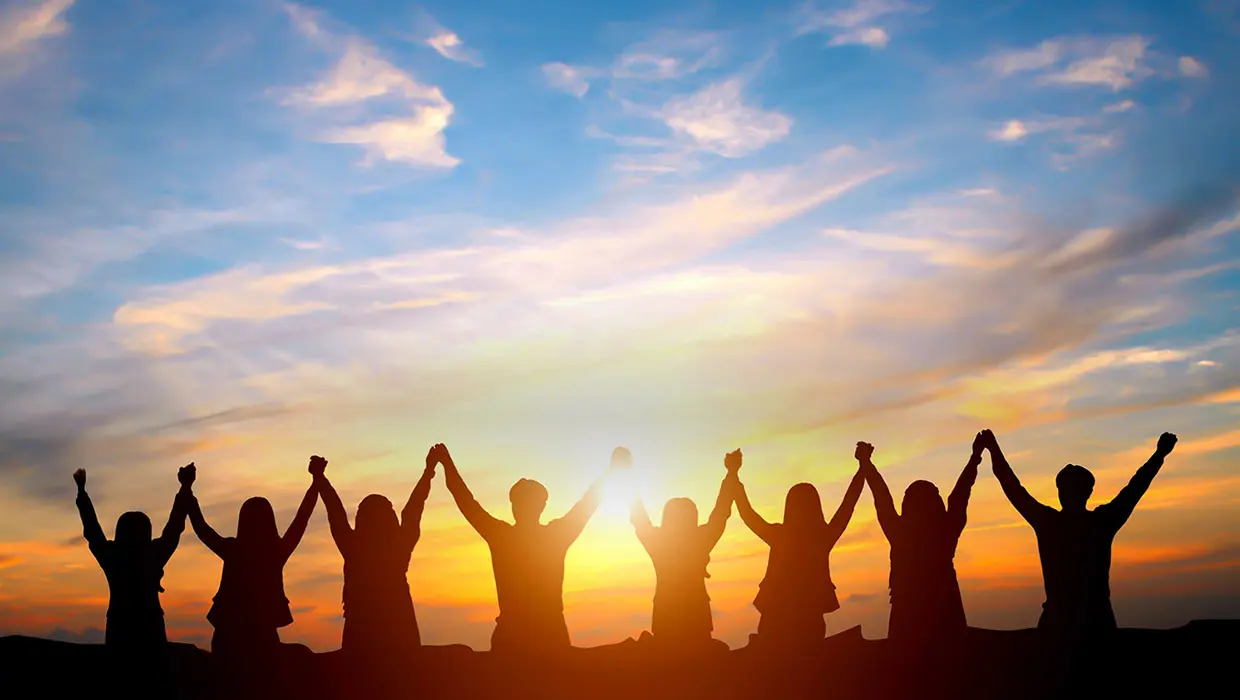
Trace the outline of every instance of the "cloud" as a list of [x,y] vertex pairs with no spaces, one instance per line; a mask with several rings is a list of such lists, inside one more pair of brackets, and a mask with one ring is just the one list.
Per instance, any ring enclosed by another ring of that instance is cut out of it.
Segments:
[[1178,67],[1181,74],[1187,77],[1194,78],[1206,77],[1208,73],[1206,66],[1196,59],[1190,56],[1182,56],[1178,62]]
[[572,66],[562,63],[549,63],[542,66],[542,71],[549,85],[554,88],[568,93],[580,98],[588,92],[590,85],[590,79],[595,76],[595,72],[589,68]]
[[447,59],[467,64],[476,67],[482,67],[484,63],[479,53],[473,49],[467,48],[457,34],[442,27],[438,32],[425,40],[426,44],[434,49],[441,55]]
[[663,107],[661,116],[674,133],[688,138],[700,148],[728,157],[739,157],[784,138],[791,129],[792,119],[784,114],[744,104],[741,93],[742,85],[737,78],[708,86],[689,96],[672,100]]
[[[344,49],[336,65],[320,81],[293,91],[284,100],[285,104],[320,109],[357,105],[380,99],[393,100],[408,112],[407,116],[369,120],[328,129],[317,138],[322,142],[360,146],[367,153],[362,165],[370,165],[378,161],[391,161],[417,167],[451,169],[460,163],[459,159],[447,153],[445,133],[455,109],[438,87],[423,84],[379,55],[376,47],[359,37],[351,36],[343,39]],[[339,42],[298,10],[289,10],[296,25],[303,34],[324,39],[324,45],[334,45]]]
[[828,46],[863,45],[878,49],[885,48],[890,40],[889,32],[877,24],[879,20],[892,15],[922,13],[929,8],[901,0],[856,0],[850,6],[831,10],[816,9],[810,4],[804,5],[799,13],[798,34],[825,33],[830,35]]
[[413,107],[414,114],[409,117],[379,121],[333,130],[322,136],[321,140],[330,143],[351,144],[363,147],[367,154],[364,164],[371,164],[377,159],[404,163],[415,166],[451,169],[460,163],[460,159],[447,154],[444,133],[454,109],[452,105],[447,103],[437,106]]
[[17,2],[9,6],[0,17],[0,55],[21,53],[30,49],[43,39],[64,34],[69,29],[64,17],[65,12],[73,5],[75,0],[44,0],[36,3],[24,2]]
[[1052,85],[1105,86],[1117,91],[1130,87],[1141,80],[1155,73],[1145,63],[1150,40],[1138,35],[1116,38],[1063,38],[1044,41],[1032,49],[1006,50],[988,57],[981,62],[999,76],[1006,77],[1022,73],[1036,73],[1038,83]]
[[1121,113],[1129,111],[1137,105],[1133,100],[1126,99],[1119,102],[1113,103],[1103,108],[1103,113],[1110,114]]

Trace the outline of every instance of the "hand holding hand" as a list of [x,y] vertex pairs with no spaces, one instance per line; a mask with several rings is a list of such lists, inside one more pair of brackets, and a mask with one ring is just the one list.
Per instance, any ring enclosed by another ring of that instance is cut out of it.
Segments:
[[742,451],[738,449],[726,454],[724,463],[727,471],[730,476],[737,476],[740,468],[742,467],[743,461]]
[[988,429],[984,429],[978,433],[975,443],[976,446],[980,440],[982,449],[988,449],[992,451],[998,449],[998,443],[992,431]]
[[613,452],[611,459],[609,470],[614,471],[621,471],[629,469],[632,465],[632,457],[630,451],[624,447],[617,447]]
[[864,464],[870,464],[874,449],[873,445],[865,442],[858,442],[855,451],[854,455],[857,460]]
[[976,459],[980,459],[982,452],[986,449],[987,443],[987,434],[990,431],[984,430],[976,434],[972,444],[972,457]]
[[313,476],[320,476],[324,474],[329,460],[317,455],[313,455],[310,459],[308,470]]
[[79,490],[84,490],[86,483],[86,471],[83,469],[78,469],[73,474],[74,480]]
[[1168,432],[1161,435],[1158,441],[1157,448],[1158,453],[1165,456],[1171,453],[1178,440],[1176,435]]
[[[444,443],[438,443],[431,449],[436,455],[436,459],[437,463],[449,467],[453,467],[453,461],[448,449]],[[428,463],[430,458],[428,454]]]
[[179,468],[177,476],[179,483],[185,488],[191,488],[196,478],[196,468],[195,464],[191,462],[190,464]]

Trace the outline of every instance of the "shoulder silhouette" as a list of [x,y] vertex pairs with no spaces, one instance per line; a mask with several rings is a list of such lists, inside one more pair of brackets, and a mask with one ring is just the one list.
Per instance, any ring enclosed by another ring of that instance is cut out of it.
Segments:
[[[549,495],[545,487],[536,481],[522,478],[513,485],[509,493],[514,522],[510,524],[491,515],[474,499],[445,446],[438,444],[438,462],[444,466],[446,483],[463,516],[487,543],[490,550],[500,612],[491,639],[491,650],[502,653],[519,652],[542,653],[566,650],[571,644],[563,613],[562,594],[565,556],[598,507],[604,478],[599,478],[564,517],[544,524],[540,521]],[[618,468],[623,457],[619,448],[613,456],[612,470]]]
[[1020,483],[991,432],[983,431],[987,449],[991,452],[993,470],[1010,502],[1033,528],[1037,539],[1046,597],[1038,627],[1048,633],[1075,642],[1088,640],[1114,631],[1116,623],[1111,606],[1109,580],[1112,544],[1115,536],[1130,516],[1176,444],[1176,436],[1167,432],[1160,436],[1154,453],[1113,500],[1092,510],[1086,508],[1094,487],[1093,473],[1080,465],[1068,464],[1055,477],[1061,508],[1057,510],[1034,499]]
[[181,487],[176,497],[168,521],[158,538],[152,538],[152,523],[145,513],[135,511],[123,513],[118,519],[114,539],[108,540],[102,530],[86,488],[86,470],[79,469],[73,474],[77,489],[76,503],[89,549],[105,575],[109,589],[105,643],[110,646],[131,649],[148,649],[161,646],[167,640],[159,594],[163,592],[161,582],[165,566],[176,549],[183,531],[195,470],[191,463],[177,472]]
[[864,484],[864,475],[859,469],[851,480],[840,505],[829,522],[825,518],[817,489],[810,483],[799,483],[790,488],[785,499],[784,522],[770,524],[754,510],[739,479],[736,484],[735,501],[742,520],[770,549],[766,573],[759,586],[759,592],[753,603],[761,615],[753,643],[781,647],[799,647],[822,640],[825,635],[824,615],[840,608],[830,573],[829,557],[832,549],[847,527]]

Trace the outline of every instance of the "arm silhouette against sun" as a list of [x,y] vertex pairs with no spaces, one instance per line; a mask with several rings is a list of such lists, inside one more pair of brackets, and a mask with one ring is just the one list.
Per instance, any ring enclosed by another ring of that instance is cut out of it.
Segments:
[[1153,480],[1163,465],[1165,459],[1173,450],[1178,440],[1176,435],[1164,432],[1159,438],[1155,452],[1133,476],[1129,482],[1111,502],[1095,510],[1106,514],[1115,530],[1121,527],[1131,515],[1140,500],[1151,485]]
[[983,429],[981,436],[984,446],[991,452],[992,470],[1008,499],[1024,519],[1031,524],[1043,514],[1054,509],[1039,502],[1029,494],[1020,482],[1004,456],[992,431]]
[[503,527],[504,523],[487,512],[476,500],[465,483],[446,446],[442,444],[436,444],[432,449],[436,456],[436,461],[444,467],[446,484],[458,508],[467,521],[483,539],[488,539]]
[[328,465],[328,461],[320,456],[315,456],[311,458],[310,470],[327,513],[330,533],[339,551],[343,557],[349,557],[351,553],[353,534],[345,508],[338,494],[325,474],[325,470]]
[[967,508],[973,486],[977,478],[982,452],[985,447],[986,439],[980,431],[972,443],[971,454],[954,487],[948,499],[947,510],[953,526],[959,531],[963,531],[967,521]]
[[871,444],[858,441],[855,452],[855,457],[860,465],[863,477],[870,488],[874,503],[877,519],[884,534],[890,542],[897,533],[899,526],[899,515],[896,510],[890,489],[872,461],[874,448]]
[[438,462],[438,457],[433,446],[426,456],[424,470],[419,480],[412,491],[401,513],[401,527],[407,546],[412,547],[419,541],[421,532],[420,525],[426,503],[435,473],[435,468]]
[[737,451],[738,457],[731,477],[735,479],[733,489],[734,501],[739,515],[747,527],[758,537],[770,545],[776,536],[777,528],[759,515],[750,503],[744,486],[739,477],[739,470],[742,464]]

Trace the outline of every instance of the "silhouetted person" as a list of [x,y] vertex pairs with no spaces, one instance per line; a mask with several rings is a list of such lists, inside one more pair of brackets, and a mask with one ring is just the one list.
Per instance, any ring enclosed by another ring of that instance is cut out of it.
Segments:
[[[581,533],[598,506],[604,479],[599,478],[565,516],[544,525],[539,523],[549,494],[539,482],[522,478],[509,491],[515,525],[493,517],[475,499],[464,482],[447,449],[442,444],[436,446],[437,461],[444,466],[447,485],[461,513],[489,545],[500,611],[491,639],[491,651],[507,652],[518,651],[541,652],[564,650],[570,648],[570,639],[563,613],[562,593],[565,559],[568,549]],[[611,473],[620,464],[622,448],[618,448],[613,456]]]
[[888,638],[894,641],[925,645],[958,643],[966,632],[967,622],[953,561],[960,536],[966,524],[966,512],[971,490],[976,479],[984,438],[979,432],[973,443],[971,456],[959,477],[945,507],[937,487],[929,481],[914,481],[905,490],[900,513],[896,511],[890,490],[872,461],[873,445],[858,442],[855,454],[873,496],[878,522],[890,545],[890,612]]
[[384,496],[376,494],[367,495],[358,506],[354,527],[350,527],[347,514],[339,497],[324,473],[328,461],[318,456],[312,458],[310,469],[327,511],[331,534],[344,560],[343,606],[345,619],[341,649],[369,657],[405,658],[420,646],[419,628],[407,580],[407,572],[413,550],[420,537],[420,522],[434,473],[437,455],[433,447],[426,459],[426,467],[403,509],[399,521],[391,502]]
[[699,647],[711,642],[713,629],[711,606],[705,583],[710,576],[707,570],[711,552],[723,533],[730,514],[737,478],[736,473],[741,463],[741,454],[738,450],[727,455],[725,459],[727,474],[720,487],[715,506],[706,524],[699,525],[697,508],[692,500],[685,498],[671,498],[665,505],[660,527],[654,527],[639,497],[634,498],[631,507],[631,519],[638,538],[649,555],[655,568],[656,580],[651,629],[652,638],[661,644],[676,647]]
[[1178,438],[1169,432],[1161,435],[1154,453],[1113,500],[1092,510],[1085,508],[1094,488],[1094,477],[1085,467],[1070,464],[1061,469],[1056,478],[1061,511],[1036,501],[1019,482],[990,431],[983,431],[983,439],[992,456],[992,467],[1008,499],[1035,531],[1043,575],[1046,598],[1038,627],[1051,634],[1077,643],[1115,630],[1116,624],[1110,601],[1109,574],[1113,539],[1135,508],[1175,445]]
[[317,501],[318,491],[313,482],[305,495],[295,516],[282,537],[278,531],[273,508],[265,498],[255,497],[246,500],[240,509],[236,537],[222,537],[207,524],[196,498],[191,500],[189,515],[193,530],[205,546],[223,561],[220,585],[206,617],[214,628],[211,644],[212,653],[230,660],[243,660],[250,665],[261,664],[280,648],[279,628],[291,624],[293,620],[283,585],[283,568],[303,536]]
[[152,524],[145,513],[135,511],[122,514],[118,519],[113,541],[106,538],[86,490],[86,470],[79,469],[73,474],[77,487],[76,501],[89,549],[105,574],[109,589],[109,602],[106,618],[105,643],[110,647],[128,650],[158,649],[167,641],[163,612],[159,599],[164,568],[177,547],[192,496],[189,490],[195,475],[195,465],[191,464],[177,471],[181,487],[177,494],[168,520],[159,538],[152,539]]
[[824,639],[825,633],[824,615],[840,608],[830,575],[829,554],[844,532],[852,515],[864,484],[863,474],[859,469],[852,479],[840,505],[830,522],[826,522],[817,488],[808,483],[795,484],[787,493],[783,523],[768,523],[752,508],[742,483],[736,483],[735,502],[742,521],[770,547],[767,569],[753,604],[761,613],[756,641],[764,645],[800,646]]

